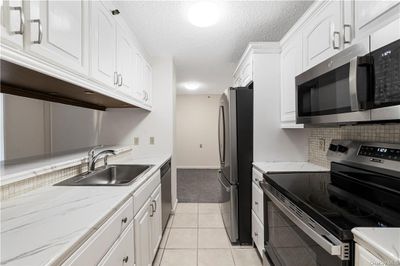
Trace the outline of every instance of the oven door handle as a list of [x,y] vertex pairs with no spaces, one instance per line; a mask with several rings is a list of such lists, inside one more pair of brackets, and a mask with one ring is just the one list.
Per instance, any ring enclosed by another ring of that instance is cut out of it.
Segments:
[[348,244],[344,243],[337,239],[330,239],[326,236],[315,231],[302,220],[298,217],[287,207],[271,193],[268,189],[268,184],[264,181],[259,183],[264,192],[268,197],[288,218],[306,234],[328,253],[331,255],[335,255],[339,257],[343,260],[347,259],[347,254]]
[[230,190],[231,190],[229,186],[226,185],[222,179],[223,177],[222,178],[223,173],[222,175],[222,170],[219,170],[218,173],[218,180],[223,187],[225,188],[226,192],[230,192]]

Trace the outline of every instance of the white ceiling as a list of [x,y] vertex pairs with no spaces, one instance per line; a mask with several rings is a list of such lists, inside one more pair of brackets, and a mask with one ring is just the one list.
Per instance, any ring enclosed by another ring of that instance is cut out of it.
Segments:
[[[199,28],[190,24],[187,18],[187,11],[193,1],[121,1],[116,4],[141,43],[151,56],[173,56],[175,61],[178,93],[218,94],[228,87],[232,85],[232,75],[237,63],[249,42],[264,41],[279,41],[295,22],[306,10],[312,1],[217,1],[222,12],[220,20],[216,25],[206,28]],[[202,85],[197,91],[191,92],[182,87],[183,82],[199,81]]]

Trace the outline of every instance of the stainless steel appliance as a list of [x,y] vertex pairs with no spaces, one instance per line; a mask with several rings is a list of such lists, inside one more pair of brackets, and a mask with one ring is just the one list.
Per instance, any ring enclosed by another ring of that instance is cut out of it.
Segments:
[[265,264],[293,266],[332,265],[354,265],[354,244],[351,230],[356,227],[400,227],[400,144],[372,143],[365,143],[342,140],[334,140],[330,146],[328,156],[331,161],[331,172],[309,173],[286,173],[264,174],[264,180],[260,183],[264,192],[264,225],[265,243],[264,256]]
[[222,194],[221,212],[226,230],[231,242],[242,244],[251,243],[251,193],[253,150],[253,94],[252,83],[247,87],[235,88],[231,88],[225,91],[220,100],[218,133],[219,145],[220,169],[217,176],[222,187]]
[[171,160],[168,160],[161,168],[160,173],[161,171],[161,191],[162,213],[162,227],[163,231],[164,231],[167,225],[170,215],[172,208],[171,186]]
[[296,77],[296,97],[297,123],[312,124],[351,123],[390,120],[400,120],[400,39],[378,49],[370,52],[368,41],[357,43]]

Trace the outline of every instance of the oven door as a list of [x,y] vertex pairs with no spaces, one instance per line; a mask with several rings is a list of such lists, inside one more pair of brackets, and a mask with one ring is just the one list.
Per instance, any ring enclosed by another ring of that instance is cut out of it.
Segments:
[[343,123],[365,121],[370,120],[370,112],[366,111],[369,107],[371,95],[368,87],[370,83],[370,77],[369,73],[370,65],[368,54],[368,44],[361,43],[349,48],[301,74],[296,77],[296,94],[297,116],[297,123],[312,124]]
[[350,257],[352,246],[348,243],[343,243],[334,238],[328,233],[324,232],[324,229],[319,228],[320,225],[311,219],[312,224],[305,224],[306,213],[299,219],[299,214],[300,210],[282,195],[278,195],[276,190],[266,183],[262,181],[262,186],[264,193],[264,241],[265,247],[263,256],[264,258],[264,265],[285,266],[323,266],[352,265]]

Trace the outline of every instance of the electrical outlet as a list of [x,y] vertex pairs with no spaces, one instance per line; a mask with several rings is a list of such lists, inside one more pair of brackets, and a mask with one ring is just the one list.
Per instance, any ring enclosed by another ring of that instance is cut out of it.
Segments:
[[134,137],[134,145],[139,145],[139,137]]
[[154,145],[155,143],[155,137],[150,137],[149,142],[150,145]]
[[319,150],[324,151],[325,151],[325,139],[321,138],[319,140]]

